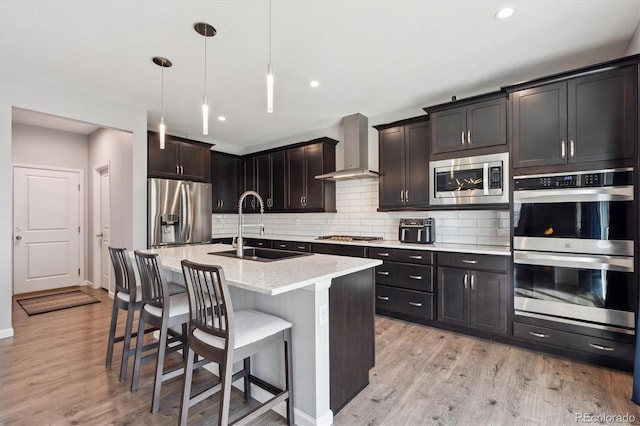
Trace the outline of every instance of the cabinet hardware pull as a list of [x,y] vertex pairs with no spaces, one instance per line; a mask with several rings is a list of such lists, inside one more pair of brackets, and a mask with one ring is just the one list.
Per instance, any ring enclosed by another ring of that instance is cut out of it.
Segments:
[[470,286],[471,290],[475,290],[475,274],[471,274]]
[[416,302],[409,302],[408,301],[409,305],[417,307],[421,307],[422,305],[422,303]]
[[405,204],[404,203],[404,190],[401,190],[400,193],[401,203]]
[[409,257],[410,259],[414,259],[421,260],[423,257],[420,255],[410,255]]
[[388,301],[389,299],[389,297],[383,296],[377,296],[377,299],[385,301]]
[[224,205],[224,200],[220,200],[220,207],[223,207]]
[[181,164],[180,169],[181,167],[181,173],[183,176],[184,172],[184,168]]
[[384,253],[384,252],[382,253],[377,253],[378,256],[387,257],[389,256],[389,253]]
[[176,174],[180,174],[180,172],[179,165],[176,165]]
[[465,133],[463,130],[461,133],[461,144],[464,145],[465,145],[465,141],[464,137]]
[[574,145],[575,145],[573,140],[570,140],[570,146],[569,153],[571,158],[575,157],[574,156]]
[[409,275],[409,278],[416,280],[422,280],[422,276],[413,275]]
[[409,202],[408,191],[409,190],[405,190],[405,203],[408,203]]
[[257,242],[256,245],[261,246],[265,245],[264,244],[263,242]]
[[462,262],[468,264],[476,264],[479,262],[476,260],[471,260],[463,259]]
[[380,275],[388,276],[389,274],[389,272],[385,271],[377,271],[377,274]]
[[464,277],[463,282],[465,290],[466,289],[468,289],[468,274],[465,274]]
[[467,143],[470,144],[471,144],[471,130],[468,130],[467,133]]
[[547,334],[537,332],[529,331],[528,333],[533,336],[535,337],[542,338],[546,338],[550,336]]
[[305,250],[305,247],[303,246],[298,246],[297,248],[300,250]]
[[282,248],[286,248],[286,244],[280,244],[279,247]]
[[566,143],[563,139],[563,141],[561,141],[561,157],[563,160],[566,156]]
[[596,349],[609,352],[613,352],[615,349],[611,347],[601,345],[592,343],[589,343],[589,346],[595,349]]

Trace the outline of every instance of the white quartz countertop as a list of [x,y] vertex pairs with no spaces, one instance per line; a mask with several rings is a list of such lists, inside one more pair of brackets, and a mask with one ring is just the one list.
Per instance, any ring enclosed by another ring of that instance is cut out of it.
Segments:
[[265,262],[208,254],[212,252],[223,251],[232,249],[231,245],[219,244],[210,244],[163,248],[146,250],[144,251],[159,254],[163,265],[167,269],[182,274],[181,262],[184,258],[199,263],[220,265],[223,269],[229,285],[269,295],[277,295],[309,286],[341,276],[367,269],[380,265],[382,261],[373,259],[317,254]]
[[[475,245],[471,244],[440,243],[428,244],[414,244],[402,243],[396,240],[362,241],[344,241],[320,240],[316,237],[288,235],[268,234],[262,236],[255,234],[242,235],[245,239],[249,238],[277,240],[307,242],[333,244],[364,246],[419,250],[482,254],[507,256],[511,256],[511,248],[506,246]],[[228,238],[236,235],[216,235],[212,238]]]

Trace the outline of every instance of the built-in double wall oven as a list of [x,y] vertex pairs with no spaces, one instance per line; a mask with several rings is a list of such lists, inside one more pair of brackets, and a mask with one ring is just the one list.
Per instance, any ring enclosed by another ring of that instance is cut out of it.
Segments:
[[633,169],[616,169],[563,174],[551,174],[514,177],[514,212],[513,235],[514,261],[514,306],[516,315],[595,328],[633,335],[638,301],[638,283],[634,268],[634,237],[637,225],[637,215],[634,199]]

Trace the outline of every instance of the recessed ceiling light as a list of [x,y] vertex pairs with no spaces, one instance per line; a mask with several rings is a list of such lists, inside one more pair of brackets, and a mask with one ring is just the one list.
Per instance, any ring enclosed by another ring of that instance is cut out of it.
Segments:
[[505,7],[501,9],[496,13],[495,18],[500,19],[505,19],[513,15],[514,11],[515,10],[511,7]]
[[319,87],[320,84],[319,81],[315,80],[313,80],[309,82],[310,87],[316,88]]
[[226,117],[224,116],[218,116],[218,121],[222,121],[220,122],[226,121]]

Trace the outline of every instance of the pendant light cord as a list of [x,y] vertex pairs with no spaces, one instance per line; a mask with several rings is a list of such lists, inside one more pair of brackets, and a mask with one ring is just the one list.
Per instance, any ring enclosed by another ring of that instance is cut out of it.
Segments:
[[165,62],[163,59],[161,67],[161,117],[163,117],[163,109],[164,89],[164,74]]
[[205,26],[204,43],[204,95],[206,98],[207,88],[207,45],[206,47],[208,35],[207,34],[207,29]]
[[271,59],[272,55],[271,51],[272,47],[272,33],[271,29],[272,25],[272,4],[271,0],[269,0],[269,64],[271,63]]

